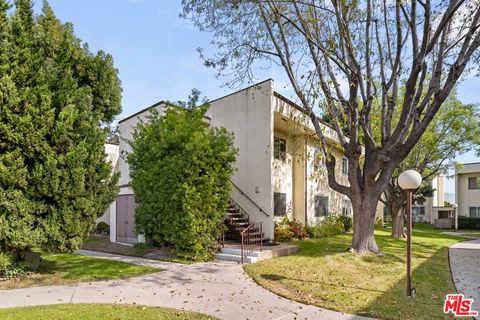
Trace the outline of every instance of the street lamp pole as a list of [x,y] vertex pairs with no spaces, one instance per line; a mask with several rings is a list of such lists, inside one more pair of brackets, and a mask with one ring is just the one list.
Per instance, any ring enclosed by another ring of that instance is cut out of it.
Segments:
[[406,190],[407,194],[407,295],[408,297],[412,297],[412,289],[411,268],[411,260],[412,232],[412,202],[413,194],[412,190]]
[[412,254],[412,215],[413,195],[413,191],[419,188],[421,184],[422,180],[421,175],[417,172],[413,170],[406,170],[399,175],[398,180],[398,184],[402,189],[406,191],[407,195],[407,209],[406,207],[407,215],[407,293],[406,291],[408,297],[415,297],[415,291],[412,287],[412,272],[411,268],[412,260],[411,258]]

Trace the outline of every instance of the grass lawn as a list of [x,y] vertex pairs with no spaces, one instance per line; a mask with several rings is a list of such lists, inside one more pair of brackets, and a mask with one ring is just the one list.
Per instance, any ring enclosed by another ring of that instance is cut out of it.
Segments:
[[415,223],[414,227],[414,231],[417,230],[421,231],[437,233],[448,232],[452,232],[470,234],[480,234],[480,230],[468,229],[455,230],[453,229],[437,229],[433,227],[434,226],[426,223]]
[[26,278],[19,281],[0,281],[0,289],[7,289],[20,288],[34,286],[69,284],[80,282],[106,280],[132,277],[161,271],[161,269],[150,267],[140,266],[121,262],[98,258],[89,257],[75,254],[42,254],[43,261],[42,261],[38,272],[29,274]]
[[268,260],[245,266],[246,272],[261,285],[271,291],[291,299],[329,309],[353,314],[364,315],[385,319],[437,319],[448,318],[442,312],[445,293],[456,293],[451,276],[448,259],[448,246],[464,239],[436,233],[415,232],[413,238],[413,285],[416,289],[417,297],[412,299],[406,297],[406,241],[391,238],[389,230],[376,230],[376,240],[384,256],[369,254],[358,256],[346,251],[351,243],[351,234],[319,239],[296,241],[300,249],[295,255]]
[[183,311],[174,309],[125,305],[91,304],[62,304],[64,305],[42,306],[2,309],[0,311],[0,318],[6,320],[20,319],[25,320],[95,320],[99,319],[106,320],[128,320],[132,319],[153,320],[173,320],[216,319],[216,318],[202,314]]

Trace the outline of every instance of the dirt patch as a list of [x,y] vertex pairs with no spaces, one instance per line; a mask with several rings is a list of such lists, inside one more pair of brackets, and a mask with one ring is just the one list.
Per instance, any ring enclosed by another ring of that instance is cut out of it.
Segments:
[[175,254],[166,249],[161,248],[151,247],[143,244],[140,246],[132,246],[115,243],[110,243],[108,236],[96,235],[91,235],[89,239],[83,244],[82,249],[101,252],[123,255],[139,257],[157,260],[168,260],[177,258]]

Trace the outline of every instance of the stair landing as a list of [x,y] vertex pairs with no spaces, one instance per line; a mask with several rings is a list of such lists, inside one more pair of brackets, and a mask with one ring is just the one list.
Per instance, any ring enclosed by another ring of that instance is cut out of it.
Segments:
[[[262,251],[256,250],[245,256],[244,261],[246,263],[254,263],[263,260],[271,259],[272,258],[290,255],[296,253],[298,250],[298,246],[286,244],[278,244],[280,245],[273,246],[263,245]],[[227,242],[217,255],[218,260],[234,261],[239,262],[241,261],[241,244],[234,242]]]

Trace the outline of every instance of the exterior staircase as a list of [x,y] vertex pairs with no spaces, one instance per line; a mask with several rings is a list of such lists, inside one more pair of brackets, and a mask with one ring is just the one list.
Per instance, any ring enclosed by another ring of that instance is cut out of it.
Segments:
[[[264,234],[262,230],[262,222],[251,222],[248,213],[244,210],[232,199],[230,199],[230,203],[225,212],[224,224],[225,226],[220,253],[216,255],[219,260],[224,260],[252,263],[258,261],[258,252],[262,252],[262,243],[264,240]],[[236,245],[225,247],[224,240],[236,241]]]

